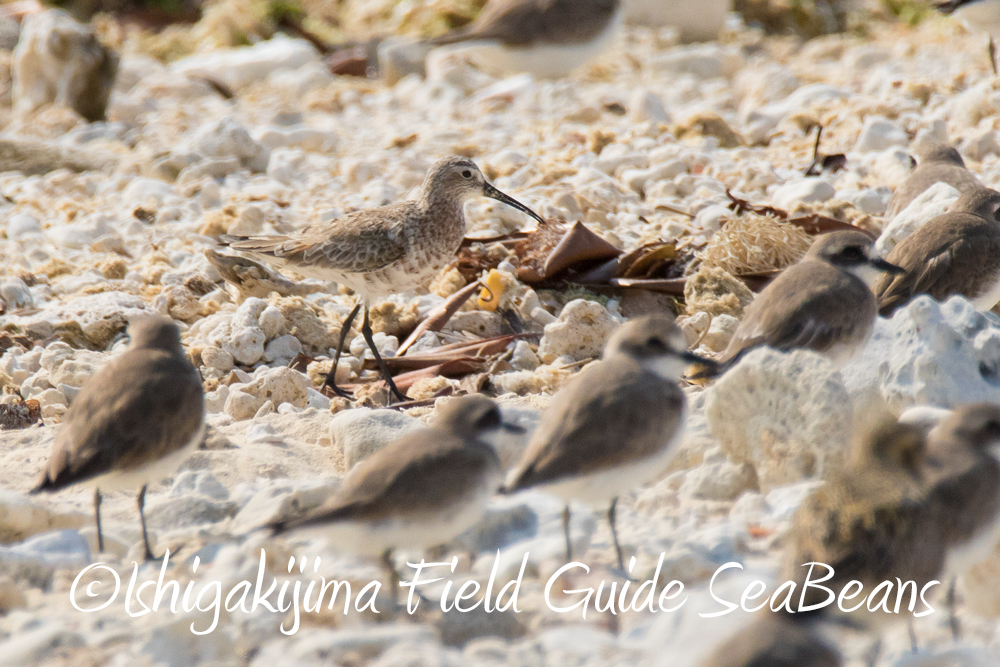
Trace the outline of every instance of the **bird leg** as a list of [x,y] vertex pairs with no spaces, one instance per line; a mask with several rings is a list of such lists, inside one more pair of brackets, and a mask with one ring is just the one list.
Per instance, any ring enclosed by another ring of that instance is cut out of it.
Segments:
[[362,331],[365,340],[373,354],[377,364],[391,392],[399,402],[404,402],[408,399],[397,388],[393,379],[373,340],[373,332],[370,325],[369,308],[365,304],[364,311],[364,317]]
[[361,305],[360,300],[350,312],[346,319],[343,321],[340,333],[338,345],[336,350],[333,364],[329,373],[328,373],[323,386],[329,386],[335,395],[349,399],[354,398],[347,392],[337,387],[336,382],[336,373],[346,338],[360,309]]
[[956,611],[956,590],[957,576],[952,576],[946,598],[946,602],[949,612],[949,624],[954,642],[961,638],[961,630]]
[[566,555],[567,562],[572,561],[572,546],[570,532],[570,509],[568,503],[564,508],[562,515],[563,526],[565,539]]
[[907,625],[911,646],[911,653],[918,653],[918,645],[915,630],[913,618],[909,617],[907,621]]
[[608,511],[607,516],[609,523],[613,540],[613,543],[617,559],[618,568],[627,576],[624,566],[622,550],[618,538],[616,526],[616,510],[618,498],[616,496],[611,502]]
[[395,567],[395,563],[393,557],[393,549],[389,548],[384,551],[381,558],[381,563],[388,575],[390,597],[393,605],[400,606],[400,603],[397,598],[400,581],[400,577]]
[[882,651],[882,640],[879,636],[870,647],[865,657],[865,663],[867,667],[876,667]]
[[988,45],[988,50],[990,61],[991,67],[995,77],[998,75],[997,61],[996,56],[996,48],[994,40],[991,34]]
[[104,553],[104,543],[101,524],[100,512],[100,508],[102,501],[102,496],[99,488],[95,488],[94,499],[94,505],[96,528],[97,533],[98,553]]
[[148,535],[144,513],[144,505],[147,486],[143,485],[140,490],[137,497],[137,504],[140,517],[143,540],[144,544],[145,558],[148,561],[158,560],[153,555],[149,543]]

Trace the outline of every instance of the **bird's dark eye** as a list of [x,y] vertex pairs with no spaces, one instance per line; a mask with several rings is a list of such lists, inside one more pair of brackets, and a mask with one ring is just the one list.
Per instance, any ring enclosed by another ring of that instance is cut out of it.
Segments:
[[500,426],[502,422],[502,418],[499,409],[493,408],[480,417],[476,422],[476,426],[480,429],[485,429],[496,428]]
[[472,171],[467,169],[462,172],[462,176],[466,179],[470,179],[474,176]]
[[848,260],[858,262],[865,260],[866,258],[864,251],[858,246],[851,246],[843,249],[842,256]]
[[653,336],[648,338],[646,342],[646,346],[651,349],[655,351],[665,351],[667,347],[663,340],[657,337]]

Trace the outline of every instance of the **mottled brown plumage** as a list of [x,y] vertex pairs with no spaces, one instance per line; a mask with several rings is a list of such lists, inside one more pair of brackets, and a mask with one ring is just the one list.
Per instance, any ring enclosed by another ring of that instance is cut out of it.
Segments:
[[996,304],[1000,296],[1000,223],[997,213],[1000,206],[1000,193],[986,188],[979,188],[962,195],[947,213],[933,219],[897,244],[885,259],[901,267],[906,273],[884,277],[874,286],[881,314],[887,316],[919,294],[927,294],[941,302],[951,295],[960,294],[974,301],[978,309],[987,310]]
[[860,232],[842,231],[823,235],[815,241],[802,261],[786,269],[758,295],[746,310],[742,320],[720,361],[723,369],[733,366],[749,351],[761,346],[768,346],[781,351],[807,349],[823,354],[839,365],[851,359],[867,340],[877,314],[876,302],[871,290],[861,276],[880,271],[895,270],[877,258],[870,237]]
[[918,165],[911,175],[894,191],[887,208],[885,219],[889,221],[935,183],[944,182],[964,193],[983,186],[981,182],[970,172],[966,169],[964,162],[957,150],[948,145],[932,142],[924,145],[918,152],[916,157]]
[[436,162],[427,174],[418,199],[355,212],[330,222],[313,225],[293,234],[245,237],[221,236],[221,241],[268,264],[288,267],[305,276],[342,283],[358,294],[359,304],[343,323],[335,360],[326,382],[339,395],[351,397],[336,387],[334,380],[345,338],[360,307],[364,308],[362,333],[393,395],[402,402],[405,398],[396,386],[374,343],[368,313],[374,299],[411,290],[427,282],[451,262],[465,235],[464,203],[472,197],[485,196],[507,204],[543,222],[533,211],[489,184],[475,163],[466,158],[450,157]]
[[[854,579],[862,582],[868,592],[883,581],[915,581],[918,591],[941,572],[945,556],[945,544],[928,501],[928,488],[922,476],[926,444],[923,434],[917,427],[895,424],[880,429],[861,443],[854,459],[847,468],[834,474],[802,504],[794,517],[786,554],[785,576],[796,583],[795,606],[808,570],[804,563],[817,562],[832,566],[835,577],[821,584],[838,594],[843,586]],[[884,612],[870,613],[863,607],[855,614],[862,621],[883,620]],[[826,599],[824,592],[812,588],[804,604],[818,604]],[[816,568],[813,579],[826,575],[825,569]],[[836,603],[823,611],[836,612]],[[895,587],[891,599],[895,602]]]
[[[84,385],[65,416],[41,479],[33,492],[54,491],[79,483],[91,483],[98,489],[94,504],[99,506],[99,489],[140,488],[140,515],[146,484],[170,475],[198,445],[203,427],[203,396],[200,378],[181,346],[179,331],[173,322],[158,316],[147,316],[130,325],[131,344],[128,350],[110,361]],[[102,542],[98,512],[99,543]],[[147,557],[152,557],[146,540]]]
[[478,196],[487,196],[508,204],[542,221],[536,214],[490,185],[473,161],[464,158],[452,157],[439,160],[429,171],[417,199],[354,212],[335,220],[310,226],[294,234],[244,237],[223,236],[222,240],[235,250],[250,254],[267,263],[288,267],[305,276],[342,283],[356,292],[366,301],[415,288],[431,278],[453,259],[465,233],[464,203],[467,199]]
[[787,618],[764,611],[762,619],[753,623],[724,642],[702,663],[701,667],[840,667],[842,661],[838,650],[818,637],[813,626],[807,623],[797,623]]
[[577,44],[595,39],[605,30],[619,8],[620,0],[491,0],[473,23],[433,40],[433,44],[442,45],[474,40],[495,40],[508,46],[523,46],[542,42],[554,44]]
[[240,302],[251,297],[266,298],[273,292],[283,296],[304,296],[322,290],[324,286],[293,282],[251,259],[246,257],[220,254],[211,249],[206,249],[205,255],[208,260],[219,272],[225,281],[236,288]]

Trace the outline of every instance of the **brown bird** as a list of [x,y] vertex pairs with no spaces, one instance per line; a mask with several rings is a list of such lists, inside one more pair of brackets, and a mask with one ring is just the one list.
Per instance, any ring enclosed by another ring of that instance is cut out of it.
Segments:
[[917,167],[913,172],[894,192],[889,202],[885,215],[887,221],[893,218],[935,183],[944,182],[963,193],[982,187],[982,183],[967,169],[961,156],[956,149],[948,145],[930,141],[917,150]]
[[[833,568],[834,576],[821,584],[838,595],[847,583],[855,579],[864,585],[863,593],[849,606],[853,606],[882,582],[915,581],[917,594],[940,573],[944,565],[946,544],[928,500],[928,487],[923,477],[926,443],[922,430],[913,426],[893,424],[880,428],[859,443],[852,461],[844,470],[835,473],[802,504],[794,516],[787,546],[785,570],[788,580],[796,582],[795,599],[797,604],[810,568],[803,565],[817,561]],[[863,605],[851,618],[861,618],[864,625],[874,625],[897,617],[878,608],[873,612]],[[811,587],[803,602],[807,605],[822,604],[828,597],[824,591]],[[838,613],[838,607],[835,603],[815,613]],[[828,573],[822,567],[813,572],[814,580]],[[891,599],[895,604],[897,590],[893,587]],[[903,596],[904,609],[910,597]]]
[[220,240],[239,252],[248,254],[265,263],[291,269],[305,276],[344,284],[359,296],[358,302],[343,323],[333,366],[325,382],[339,395],[351,397],[336,387],[335,378],[341,352],[352,324],[360,309],[364,308],[362,333],[392,393],[402,402],[405,398],[396,386],[374,343],[368,312],[375,299],[410,290],[427,282],[452,260],[465,235],[464,203],[469,199],[479,196],[492,198],[527,214],[544,224],[537,214],[491,185],[472,160],[450,156],[436,162],[429,171],[417,199],[351,213],[339,219],[310,226],[293,234],[245,237],[221,236]]
[[620,0],[491,0],[473,23],[434,39],[431,43],[437,46],[461,43],[469,48],[465,49],[482,68],[503,75],[528,72],[542,78],[557,78],[565,76],[601,53],[610,45],[623,26],[624,13]]
[[498,456],[490,440],[506,431],[520,430],[517,426],[505,423],[495,402],[478,393],[448,401],[432,426],[408,434],[367,458],[350,471],[331,500],[323,506],[296,518],[273,524],[269,527],[278,533],[289,531],[327,538],[335,547],[364,556],[381,556],[384,564],[395,579],[391,556],[395,548],[426,548],[445,544],[481,520],[488,501],[502,482],[502,470]]
[[[767,346],[782,351],[806,349],[822,354],[840,368],[860,352],[868,338],[877,315],[877,303],[867,283],[881,273],[896,273],[902,270],[877,256],[871,237],[861,232],[837,231],[818,237],[800,262],[787,268],[757,296],[747,309],[737,331],[722,355],[718,371],[724,371],[733,366],[750,351],[758,347]],[[701,371],[693,377],[711,377],[711,372]]]
[[975,403],[958,408],[930,433],[926,469],[926,474],[931,487],[930,502],[948,546],[945,574],[950,577],[948,600],[953,635],[957,638],[960,631],[954,611],[955,580],[972,566],[990,558],[1000,541],[1000,405],[988,403]]
[[565,501],[563,520],[568,560],[572,555],[569,527],[571,499],[593,504],[610,502],[608,516],[619,568],[625,570],[615,524],[617,496],[655,479],[664,469],[684,426],[687,410],[685,393],[676,385],[688,363],[707,361],[687,352],[683,334],[670,317],[659,315],[629,320],[607,343],[602,361],[586,368],[556,394],[503,490],[505,494],[536,487]]
[[201,442],[204,431],[202,386],[199,374],[185,355],[177,326],[171,321],[158,316],[148,316],[133,322],[129,329],[131,342],[128,350],[110,361],[84,385],[65,416],[41,480],[32,493],[56,491],[81,482],[95,486],[94,504],[99,552],[104,548],[100,517],[101,489],[139,489],[137,500],[146,559],[154,559],[150,548],[143,510],[147,485],[172,475]]
[[940,302],[957,293],[971,300],[979,310],[990,310],[1000,299],[1000,193],[986,188],[979,188],[962,195],[947,213],[933,219],[896,245],[885,259],[903,269],[898,275],[883,276],[874,287],[882,316],[888,316],[919,294],[927,294]]
[[816,633],[813,624],[795,622],[781,615],[765,612],[765,617],[759,621],[751,624],[720,645],[700,667],[840,667],[843,661],[837,649],[823,641]]

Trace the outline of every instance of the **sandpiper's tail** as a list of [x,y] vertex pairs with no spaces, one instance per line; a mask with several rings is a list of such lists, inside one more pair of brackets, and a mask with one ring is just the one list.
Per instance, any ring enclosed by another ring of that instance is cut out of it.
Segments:
[[259,236],[239,236],[224,234],[217,237],[219,243],[235,250],[264,255],[276,255],[278,250],[288,241],[288,237],[281,235]]

